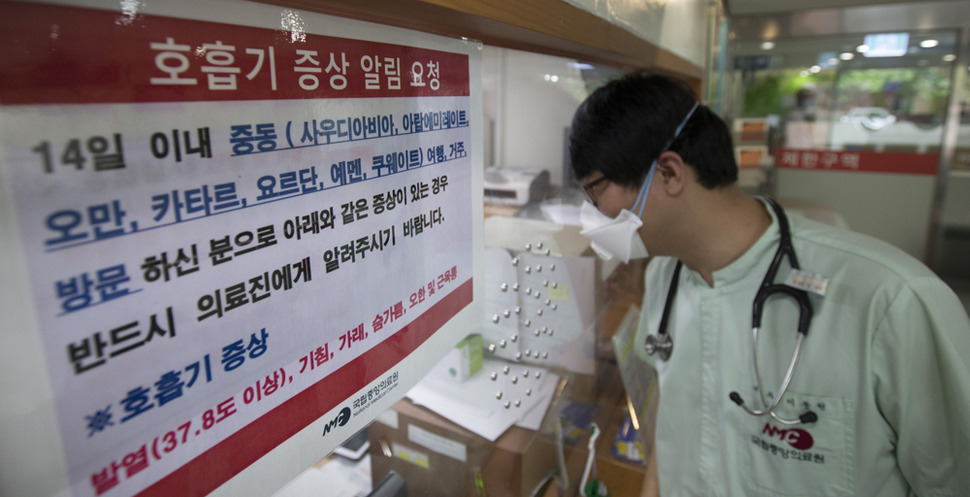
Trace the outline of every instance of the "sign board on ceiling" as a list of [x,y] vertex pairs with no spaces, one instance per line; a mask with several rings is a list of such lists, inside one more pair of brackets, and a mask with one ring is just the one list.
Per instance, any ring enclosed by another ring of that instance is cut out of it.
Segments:
[[481,231],[480,95],[476,44],[264,5],[230,1],[199,5],[177,1],[145,12],[106,1],[87,6],[22,3],[0,4],[0,233],[3,239],[3,314],[10,316],[0,368],[4,377],[0,413],[2,492],[20,495],[197,495],[242,486],[272,490],[332,450],[406,392],[469,329]]

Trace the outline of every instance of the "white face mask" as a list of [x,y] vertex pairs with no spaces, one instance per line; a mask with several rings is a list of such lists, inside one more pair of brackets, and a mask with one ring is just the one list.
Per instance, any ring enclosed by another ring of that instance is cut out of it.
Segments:
[[605,260],[610,260],[615,256],[621,261],[625,263],[632,259],[645,258],[649,255],[637,229],[642,226],[642,221],[630,211],[625,209],[614,219],[603,214],[588,201],[584,201],[581,211],[582,234],[591,240],[591,246],[598,255]]
[[[643,211],[656,168],[658,157],[651,165],[646,179],[642,185],[632,209],[637,210],[637,214],[624,208],[616,218],[611,218],[603,213],[586,199],[581,207],[580,220],[583,229],[580,233],[590,239],[592,248],[604,261],[616,257],[625,264],[631,260],[645,258],[650,256],[638,231],[643,224],[641,219]],[[697,107],[696,103],[677,128],[674,135],[664,148],[665,151],[679,134]]]
[[[626,263],[633,259],[646,258],[649,254],[638,231],[643,223],[639,216],[624,208],[616,218],[609,218],[588,201],[584,201],[580,214],[580,221],[583,229],[580,233],[590,239],[592,248],[603,260],[610,260],[615,256],[621,261]],[[652,169],[647,180],[644,184],[638,197],[643,196],[643,191],[649,191],[649,185],[652,180],[653,174]],[[642,216],[642,204],[639,212]]]

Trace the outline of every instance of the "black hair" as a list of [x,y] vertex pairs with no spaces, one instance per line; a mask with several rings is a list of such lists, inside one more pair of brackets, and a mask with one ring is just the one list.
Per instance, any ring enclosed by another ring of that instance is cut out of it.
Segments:
[[815,98],[816,94],[813,90],[804,88],[799,90],[796,94],[796,103],[799,108],[804,107],[809,99]]
[[[573,118],[569,145],[571,162],[576,178],[584,178],[597,169],[612,182],[637,189],[644,179],[653,160],[665,151],[664,147],[674,136],[676,129],[697,101],[693,92],[685,82],[670,77],[639,72],[634,72],[609,82],[595,91],[580,105]],[[730,133],[724,121],[705,106],[699,105],[678,136],[667,149],[678,153],[686,163],[696,171],[699,183],[710,190],[737,182],[738,173]]]

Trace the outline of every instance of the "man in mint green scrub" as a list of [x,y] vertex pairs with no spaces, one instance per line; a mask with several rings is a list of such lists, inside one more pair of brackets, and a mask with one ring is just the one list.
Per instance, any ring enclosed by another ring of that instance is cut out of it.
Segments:
[[[600,254],[624,260],[652,255],[645,276],[646,289],[635,346],[642,358],[657,369],[660,387],[659,417],[643,495],[682,496],[970,496],[970,320],[956,295],[918,260],[879,240],[786,214],[769,200],[747,196],[736,184],[737,172],[729,133],[724,123],[706,107],[698,105],[686,84],[666,77],[633,74],[610,83],[587,98],[574,117],[570,146],[573,167],[589,198],[582,212],[584,231]],[[772,291],[762,304],[756,353],[754,346],[754,302],[763,285]],[[795,257],[778,251],[788,237]],[[799,319],[804,320],[804,340],[799,342]],[[797,362],[786,385],[797,346]]]

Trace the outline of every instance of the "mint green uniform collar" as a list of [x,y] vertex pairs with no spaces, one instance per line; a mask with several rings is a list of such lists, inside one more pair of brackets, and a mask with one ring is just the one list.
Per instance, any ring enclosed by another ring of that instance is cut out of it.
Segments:
[[[768,208],[764,201],[759,200],[771,218],[771,224],[752,246],[739,258],[726,266],[713,272],[714,289],[719,290],[730,289],[732,285],[736,285],[742,282],[754,271],[758,271],[767,266],[767,262],[770,261],[779,243],[779,226],[778,221],[772,209]],[[691,277],[700,277],[696,272],[691,271]]]

